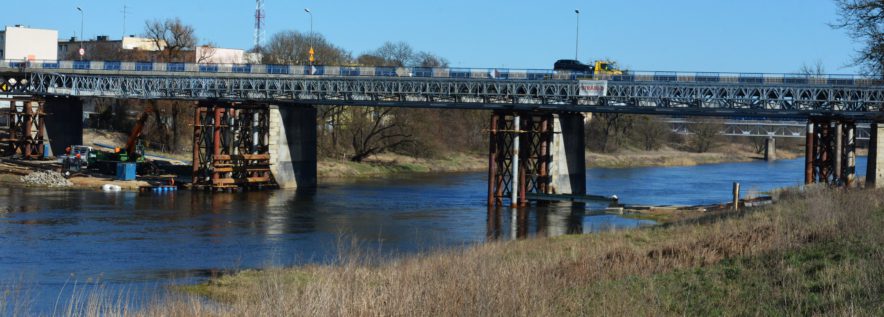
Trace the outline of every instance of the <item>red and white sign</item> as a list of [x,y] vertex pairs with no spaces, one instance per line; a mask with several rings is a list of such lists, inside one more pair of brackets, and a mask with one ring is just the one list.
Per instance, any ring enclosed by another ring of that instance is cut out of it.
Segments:
[[601,80],[579,80],[579,96],[584,97],[603,97],[607,96],[607,81]]
[[78,52],[79,52],[79,54],[81,57],[85,55],[85,50],[84,48],[80,48]]

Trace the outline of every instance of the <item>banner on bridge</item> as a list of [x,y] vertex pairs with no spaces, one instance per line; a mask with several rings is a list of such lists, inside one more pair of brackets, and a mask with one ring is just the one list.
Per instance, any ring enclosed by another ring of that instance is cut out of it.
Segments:
[[579,96],[584,97],[605,97],[607,94],[607,81],[603,80],[579,80]]

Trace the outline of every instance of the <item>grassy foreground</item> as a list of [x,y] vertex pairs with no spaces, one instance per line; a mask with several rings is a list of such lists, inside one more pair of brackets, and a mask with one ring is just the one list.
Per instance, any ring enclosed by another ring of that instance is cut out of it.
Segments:
[[480,315],[632,315],[883,315],[884,307],[884,191],[842,191],[812,189],[807,193],[783,193],[779,204],[737,214],[713,214],[660,227],[578,236],[485,244],[461,250],[439,252],[382,263],[372,256],[356,255],[342,256],[340,264],[243,272],[184,289],[189,293],[211,298],[216,304],[185,297],[157,304],[130,315],[206,316],[272,316],[328,315],[341,316],[389,315],[396,316]]

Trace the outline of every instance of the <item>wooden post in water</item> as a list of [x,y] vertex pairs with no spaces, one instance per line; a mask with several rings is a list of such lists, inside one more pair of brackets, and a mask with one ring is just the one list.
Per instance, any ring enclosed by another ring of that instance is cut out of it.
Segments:
[[734,181],[733,186],[733,209],[734,211],[738,211],[739,209],[740,195],[740,183]]

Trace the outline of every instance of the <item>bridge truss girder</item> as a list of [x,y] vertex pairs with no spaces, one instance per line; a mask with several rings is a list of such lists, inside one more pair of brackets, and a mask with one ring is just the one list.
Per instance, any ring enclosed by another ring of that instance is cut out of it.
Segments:
[[31,73],[30,92],[36,94],[117,97],[123,98],[206,99],[302,102],[306,104],[345,104],[352,105],[527,110],[536,109],[583,112],[649,113],[679,115],[740,116],[803,118],[824,115],[848,116],[868,120],[884,119],[880,114],[884,100],[884,86],[842,86],[745,83],[608,82],[608,96],[599,98],[579,96],[578,81],[556,80],[522,80],[371,77],[366,78],[326,77],[266,77],[232,78],[165,76],[73,75],[46,73]]

